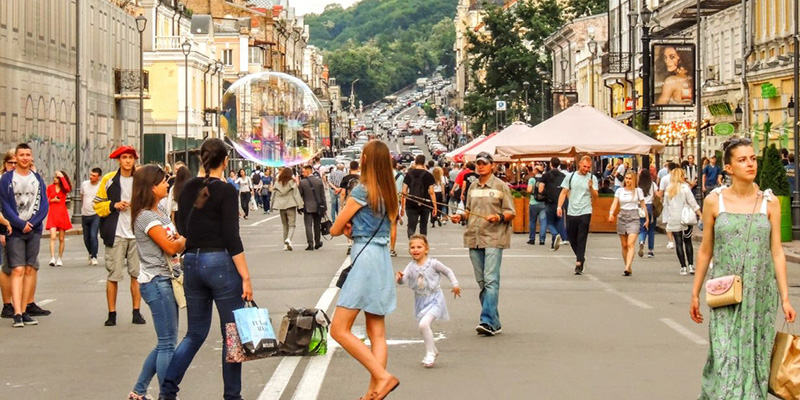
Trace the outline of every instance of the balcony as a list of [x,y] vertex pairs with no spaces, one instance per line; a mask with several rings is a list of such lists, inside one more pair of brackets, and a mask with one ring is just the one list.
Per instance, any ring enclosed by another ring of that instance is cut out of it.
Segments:
[[185,38],[181,36],[157,36],[155,43],[155,51],[181,51],[181,45]]
[[603,75],[610,74],[624,74],[630,70],[629,53],[607,53],[602,55],[601,60],[601,72]]
[[119,100],[124,99],[135,99],[139,97],[140,79],[141,76],[143,83],[142,87],[145,98],[149,98],[149,71],[144,70],[142,75],[139,70],[130,70],[114,69],[115,99]]

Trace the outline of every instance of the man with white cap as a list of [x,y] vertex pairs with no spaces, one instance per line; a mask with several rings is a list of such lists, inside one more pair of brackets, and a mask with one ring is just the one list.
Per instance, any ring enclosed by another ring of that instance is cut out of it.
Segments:
[[[507,184],[493,175],[493,156],[486,152],[482,152],[477,155],[475,163],[477,172],[479,176],[478,180],[471,184],[466,194],[464,203],[465,211],[463,216],[468,222],[464,237],[464,246],[468,248],[476,279],[480,289],[479,297],[482,307],[479,325],[475,328],[479,335],[492,336],[501,333],[502,329],[499,317],[498,306],[500,283],[500,269],[503,250],[510,247],[511,222],[515,216],[515,209],[511,193]],[[455,214],[452,218],[454,223],[459,223],[462,215]]]
[[100,182],[94,202],[94,210],[101,219],[100,230],[100,235],[105,246],[105,262],[108,273],[106,289],[108,308],[108,317],[104,326],[116,326],[116,304],[118,288],[118,282],[124,279],[124,273],[126,269],[131,280],[130,287],[133,306],[133,313],[132,324],[146,324],[140,312],[141,297],[138,280],[139,272],[139,259],[136,242],[132,227],[130,207],[133,185],[133,173],[138,154],[132,146],[121,146],[108,156],[118,161],[119,169],[105,175]]

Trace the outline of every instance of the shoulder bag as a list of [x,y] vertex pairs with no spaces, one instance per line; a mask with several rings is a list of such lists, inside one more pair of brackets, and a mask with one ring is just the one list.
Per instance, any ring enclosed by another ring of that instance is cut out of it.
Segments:
[[637,186],[634,190],[636,194],[636,199],[638,214],[639,218],[647,218],[647,213],[646,209],[642,209],[640,206],[638,197],[639,189]]
[[354,264],[357,259],[370,243],[374,238],[377,233],[381,228],[385,219],[386,219],[386,214],[383,214],[380,222],[378,226],[369,239],[365,245],[356,255],[351,261],[350,265],[346,268],[342,270],[336,283],[336,286],[341,289],[343,286],[349,274],[352,269]]
[[164,256],[167,262],[170,274],[170,279],[172,286],[175,300],[179,308],[186,308],[186,300],[184,288],[184,275],[181,273],[176,273],[176,270],[179,270],[180,262],[180,257],[177,255],[170,255],[164,252]]
[[[696,213],[689,205],[688,202],[685,202],[682,208],[681,213],[681,219],[680,221],[681,225],[685,225],[690,226],[697,225],[698,221]],[[681,191],[683,192],[683,187],[681,187]],[[684,191],[684,198],[686,194]]]
[[[741,276],[735,274],[730,275],[708,280],[705,285],[706,289],[706,299],[707,303],[710,308],[715,308],[738,304],[742,303],[742,297],[743,289]],[[750,231],[755,215],[755,211],[759,201],[758,200],[761,196],[757,196],[755,206],[748,225],[746,243],[744,247],[745,252],[749,244],[750,236]],[[748,259],[745,256],[743,260]]]

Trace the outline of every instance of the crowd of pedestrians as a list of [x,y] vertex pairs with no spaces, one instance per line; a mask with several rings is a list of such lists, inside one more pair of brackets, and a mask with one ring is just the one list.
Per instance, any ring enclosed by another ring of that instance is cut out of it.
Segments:
[[[429,232],[450,223],[463,231],[463,243],[472,265],[481,309],[475,332],[488,338],[503,333],[499,305],[503,252],[511,247],[511,223],[517,217],[511,187],[530,193],[528,245],[546,246],[549,230],[551,252],[569,245],[575,257],[574,275],[585,274],[590,225],[598,196],[614,196],[606,222],[615,223],[620,242],[623,276],[631,277],[637,248],[639,257],[654,258],[656,225],[662,225],[670,235],[666,246],[675,248],[679,275],[695,275],[690,311],[692,319],[702,323],[698,297],[706,275],[740,274],[752,287],[737,309],[712,309],[710,321],[711,347],[703,374],[703,394],[709,398],[761,398],[774,328],[770,315],[775,313],[779,296],[786,319],[794,322],[795,312],[788,300],[785,261],[779,241],[780,208],[770,190],[762,191],[754,184],[756,161],[751,142],[733,138],[725,144],[722,168],[713,155],[697,167],[692,156],[681,162],[665,161],[662,169],[633,167],[622,158],[610,160],[605,168],[587,155],[572,164],[553,156],[548,162],[514,166],[496,163],[492,154],[484,152],[468,163],[434,163],[419,154],[409,169],[391,158],[388,146],[379,140],[368,141],[359,160],[324,168],[318,158],[303,166],[236,171],[229,169],[228,148],[220,139],[209,139],[200,147],[201,176],[194,177],[186,165],[176,165],[173,175],[155,164],[136,166],[139,155],[134,147],[121,146],[109,155],[119,166],[108,174],[95,167],[80,187],[84,241],[90,265],[98,265],[98,234],[105,247],[107,326],[116,326],[119,283],[129,276],[133,324],[148,324],[139,308],[145,300],[157,339],[129,393],[129,400],[144,400],[153,377],[158,379],[159,399],[175,399],[185,374],[209,334],[213,303],[218,308],[220,325],[234,322],[233,312],[252,299],[253,291],[238,222],[260,207],[265,214],[277,210],[281,219],[283,250],[292,251],[297,214],[303,215],[307,252],[322,248],[323,221],[331,220],[330,235],[347,237],[352,267],[343,282],[329,334],[371,374],[364,399],[382,399],[398,387],[401,381],[387,370],[386,317],[396,309],[396,284],[406,284],[414,293],[414,314],[426,348],[421,365],[433,368],[440,353],[433,340],[432,323],[449,319],[440,277],[448,277],[454,297],[462,295],[457,275],[430,253]],[[11,318],[14,328],[39,323],[32,317],[50,314],[34,303],[39,249],[43,229],[50,230],[50,266],[63,267],[64,233],[71,228],[66,201],[73,187],[65,171],[56,171],[49,187],[33,167],[34,154],[28,145],[20,144],[3,158],[4,173],[0,177],[0,242],[3,246],[3,272],[0,276],[4,317]],[[241,364],[225,362],[227,348],[222,349],[222,373],[225,399],[241,399]],[[402,271],[394,271],[391,257],[396,257],[397,227],[405,222],[411,260]],[[355,320],[363,311],[369,346],[351,332]],[[179,344],[178,322],[185,300],[188,333]],[[702,229],[703,241],[695,263],[692,235]],[[753,330],[764,340],[742,346]],[[182,278],[185,295],[174,290],[173,279]],[[746,362],[739,364],[719,355],[731,353]],[[774,275],[762,273],[765,266],[774,268]],[[706,197],[702,211],[696,197]],[[740,249],[748,253],[743,267]]]

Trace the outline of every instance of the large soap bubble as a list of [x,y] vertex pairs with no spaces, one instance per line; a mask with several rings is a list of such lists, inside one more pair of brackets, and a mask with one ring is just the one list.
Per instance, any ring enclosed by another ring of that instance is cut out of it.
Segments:
[[291,166],[307,162],[320,151],[323,133],[319,128],[327,126],[321,104],[312,91],[302,80],[290,75],[274,71],[249,75],[235,82],[225,93],[223,99],[221,127],[236,150],[242,157],[268,167]]

